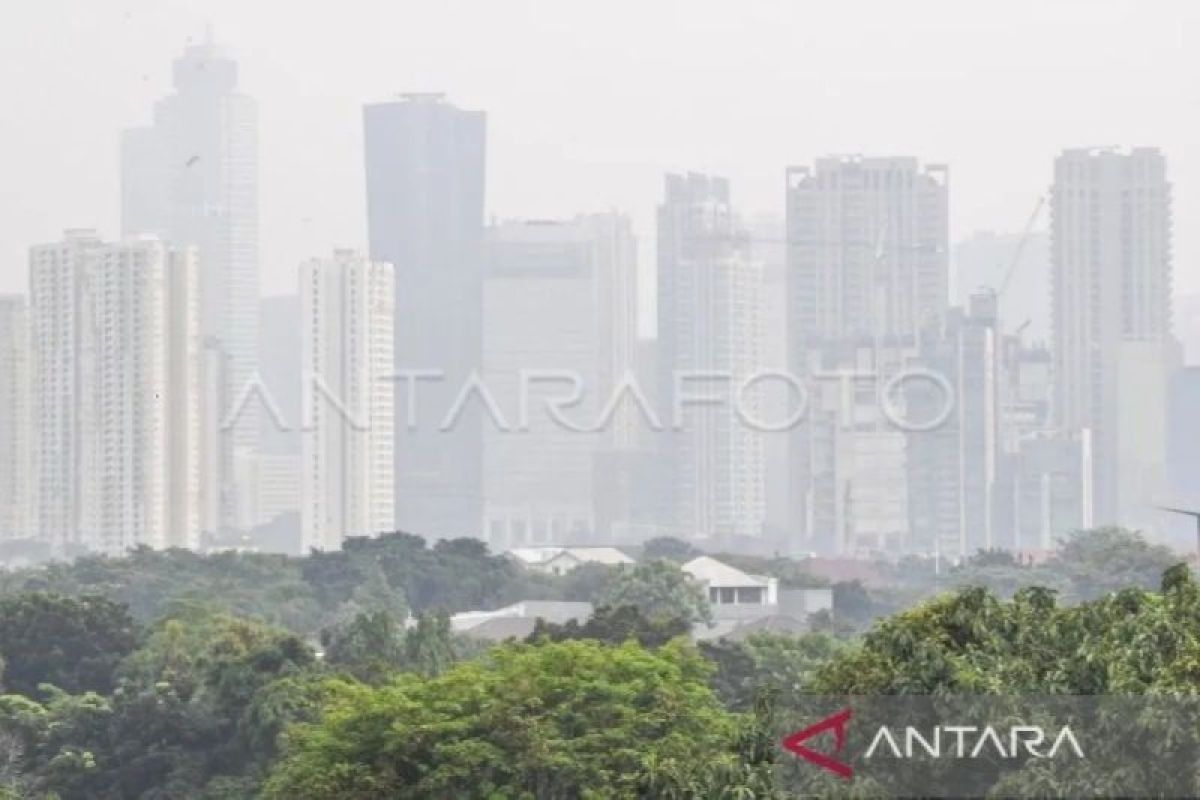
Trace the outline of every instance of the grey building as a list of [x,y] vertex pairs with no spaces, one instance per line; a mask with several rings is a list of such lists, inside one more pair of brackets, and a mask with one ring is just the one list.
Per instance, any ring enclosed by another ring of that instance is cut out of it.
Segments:
[[[765,494],[762,435],[738,418],[733,407],[737,388],[762,369],[762,267],[749,252],[747,235],[735,219],[727,179],[692,173],[666,176],[664,198],[658,210],[658,328],[659,404],[666,429],[659,435],[669,487],[669,520],[683,537],[761,537],[765,520]],[[692,407],[674,419],[684,393],[690,396],[721,396],[726,402]],[[683,386],[689,374],[723,374],[725,378],[700,378]],[[749,416],[760,420],[761,409],[752,408]]]
[[[786,171],[787,307],[787,360],[792,375],[804,376],[813,362],[810,351],[837,350],[840,343],[876,342],[885,347],[915,343],[924,330],[936,329],[947,309],[949,293],[949,253],[948,230],[949,174],[945,165],[921,165],[912,157],[833,156],[820,159],[812,166],[791,167]],[[838,549],[846,543],[845,534],[831,535],[829,527],[815,521],[829,515],[809,505],[830,492],[814,488],[822,480],[814,474],[814,443],[822,437],[815,413],[813,426],[797,425],[789,442],[790,536],[795,551]]]
[[[258,136],[257,103],[237,90],[238,64],[211,40],[187,47],[173,65],[174,92],[155,104],[151,126],[126,130],[121,141],[121,225],[126,236],[152,232],[176,246],[195,245],[199,251],[202,336],[224,366],[220,378],[226,385],[209,389],[226,404],[209,421],[220,429],[208,437],[222,452],[208,457],[219,467],[207,479],[221,482],[219,518],[206,520],[205,529],[238,527],[253,491],[235,478],[235,463],[252,459],[260,441],[258,405],[251,402],[237,409],[236,419],[228,419],[258,377],[259,277]],[[218,379],[211,370],[205,380]]]
[[1068,431],[1090,430],[1093,446],[1096,524],[1121,524],[1154,530],[1162,521],[1152,507],[1165,488],[1166,404],[1167,376],[1174,349],[1171,345],[1171,187],[1167,180],[1165,158],[1156,148],[1139,148],[1126,152],[1111,149],[1067,150],[1055,160],[1052,196],[1053,346],[1056,385],[1055,422]]
[[[395,101],[369,105],[364,109],[365,156],[370,258],[394,264],[396,285],[395,361],[397,370],[395,474],[396,527],[404,531],[435,538],[480,534],[482,518],[482,421],[477,403],[469,402],[449,425],[441,425],[455,408],[457,396],[482,367],[482,249],[485,172],[485,113],[460,109],[435,94],[409,94]],[[435,370],[439,375],[417,379],[411,373]]]

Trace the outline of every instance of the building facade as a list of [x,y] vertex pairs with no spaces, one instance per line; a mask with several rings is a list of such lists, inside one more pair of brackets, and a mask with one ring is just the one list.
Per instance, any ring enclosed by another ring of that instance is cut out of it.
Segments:
[[206,372],[206,380],[222,380],[208,392],[223,405],[211,415],[208,439],[221,450],[211,455],[211,470],[223,486],[215,508],[206,514],[205,529],[212,533],[236,529],[247,516],[244,506],[251,501],[252,488],[237,485],[234,464],[252,458],[260,438],[259,406],[243,400],[257,378],[259,294],[258,126],[256,101],[237,91],[238,64],[211,40],[187,47],[173,65],[174,92],[155,104],[151,125],[125,131],[121,145],[121,217],[124,236],[150,233],[181,246],[195,246],[199,252],[202,338],[223,368]]
[[393,102],[368,105],[364,111],[368,226],[371,259],[395,265],[395,373],[409,378],[398,384],[396,411],[395,486],[396,528],[428,537],[478,536],[482,513],[482,418],[476,405],[468,406],[448,430],[440,424],[461,390],[482,367],[482,263],[485,139],[485,114],[461,109],[444,101],[440,95],[414,94]]
[[0,461],[0,539],[24,539],[34,536],[34,488],[32,376],[29,309],[25,296],[0,294],[0,410],[0,453],[6,454]]
[[1155,530],[1162,518],[1151,506],[1165,489],[1167,382],[1172,355],[1171,338],[1172,303],[1171,196],[1164,156],[1155,149],[1066,150],[1055,162],[1052,194],[1053,344],[1055,381],[1055,423],[1070,432],[1091,432],[1096,524],[1119,524]]
[[[739,391],[760,372],[763,359],[763,266],[748,253],[748,237],[735,218],[726,178],[694,174],[666,176],[664,199],[658,210],[658,402],[663,430],[658,434],[667,484],[667,520],[681,536],[699,539],[724,536],[761,537],[765,520],[765,485],[762,434],[746,421],[763,419],[756,391]],[[699,396],[720,398],[716,401],[698,400]]]
[[394,272],[389,264],[374,262],[351,251],[339,250],[331,258],[306,262],[299,270],[302,324],[303,398],[301,524],[302,549],[337,550],[345,537],[371,536],[390,531],[394,521],[395,397],[396,387],[391,378],[394,367]]
[[38,533],[59,554],[88,550],[118,555],[135,546],[198,548],[205,488],[202,475],[202,362],[198,259],[194,248],[171,248],[150,235],[107,244],[89,231],[70,231],[61,243],[36,246],[31,250],[30,267],[36,483]]
[[[628,219],[618,214],[596,214],[563,221],[511,221],[497,224],[488,229],[485,251],[484,318],[484,385],[497,404],[503,419],[484,421],[484,537],[498,547],[585,541],[597,534],[595,483],[602,452],[632,449],[638,432],[630,407],[622,405],[604,420],[606,409],[622,378],[633,378],[637,331],[637,294],[635,246]],[[577,393],[579,398],[560,414],[550,411],[554,398]]]

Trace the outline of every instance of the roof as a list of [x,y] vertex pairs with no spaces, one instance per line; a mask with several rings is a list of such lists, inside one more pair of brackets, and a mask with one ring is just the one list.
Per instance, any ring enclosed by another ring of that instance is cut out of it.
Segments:
[[533,633],[536,625],[536,618],[510,617],[494,617],[464,631],[463,635],[473,639],[500,642],[509,639],[524,639]]
[[765,587],[769,586],[769,580],[761,576],[751,575],[708,556],[700,556],[683,565],[682,569],[696,579],[711,588],[718,587]]
[[609,565],[617,565],[634,563],[633,559],[617,548],[608,546],[575,547],[553,546],[543,547],[522,547],[510,549],[507,554],[528,566],[541,566],[565,555],[584,563],[597,563]]
[[472,633],[486,623],[498,619],[519,619],[532,621],[541,618],[553,623],[562,624],[572,620],[585,620],[592,615],[593,605],[586,602],[549,601],[522,601],[506,607],[489,611],[477,610],[456,614],[451,617],[452,628],[457,632]]

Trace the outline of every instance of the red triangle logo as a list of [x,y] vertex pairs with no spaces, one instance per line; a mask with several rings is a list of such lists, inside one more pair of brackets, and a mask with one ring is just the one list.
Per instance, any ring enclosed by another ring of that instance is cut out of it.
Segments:
[[782,741],[782,745],[785,749],[810,762],[847,780],[852,779],[853,771],[850,765],[836,759],[830,755],[810,748],[802,743],[832,729],[835,736],[834,754],[838,754],[843,750],[846,740],[846,728],[852,715],[851,709],[846,708],[812,725],[789,736]]

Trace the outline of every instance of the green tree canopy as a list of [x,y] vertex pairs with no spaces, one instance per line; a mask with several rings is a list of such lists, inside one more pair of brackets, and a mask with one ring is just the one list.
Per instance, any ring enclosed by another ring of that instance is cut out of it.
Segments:
[[0,598],[0,656],[5,664],[4,684],[10,691],[34,697],[39,684],[51,684],[69,692],[95,691],[108,692],[112,690],[114,673],[120,661],[134,649],[137,639],[137,627],[124,606],[98,596],[75,598],[44,592],[35,592]]
[[680,643],[650,652],[631,642],[614,648],[591,640],[500,646],[480,660],[460,664],[436,679],[405,675],[378,689],[345,682],[337,684],[320,722],[293,729],[285,757],[268,780],[266,797],[293,798],[518,798],[634,797],[665,775],[734,756],[738,721],[722,709],[706,684],[707,666],[694,650]]
[[619,570],[598,601],[598,605],[614,608],[633,606],[649,619],[682,619],[690,623],[712,620],[708,599],[700,585],[673,563],[663,560],[652,560]]

